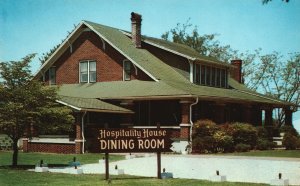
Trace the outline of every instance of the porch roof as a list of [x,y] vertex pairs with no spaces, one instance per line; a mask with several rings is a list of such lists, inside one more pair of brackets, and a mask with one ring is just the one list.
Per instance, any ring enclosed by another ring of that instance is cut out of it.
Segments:
[[161,82],[131,80],[133,81],[121,81],[105,82],[89,84],[68,84],[60,86],[59,91],[59,95],[66,96],[71,96],[85,98],[97,98],[103,100],[109,99],[113,100],[132,99],[179,99],[193,97],[199,97],[199,99],[222,101],[254,103],[259,104],[267,104],[276,107],[281,107],[291,105],[288,103],[262,95],[254,92],[250,92],[246,89],[231,89],[217,88],[205,86],[201,86],[190,83],[174,82]]
[[128,109],[123,108],[119,106],[114,105],[100,100],[93,98],[86,98],[74,97],[64,96],[60,96],[60,97],[57,101],[57,102],[72,108],[78,111],[89,111],[96,112],[115,113],[134,113],[134,112]]

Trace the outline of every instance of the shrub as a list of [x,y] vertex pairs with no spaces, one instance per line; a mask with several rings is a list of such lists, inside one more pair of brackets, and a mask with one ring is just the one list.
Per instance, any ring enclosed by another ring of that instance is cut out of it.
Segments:
[[220,130],[216,132],[213,136],[214,140],[215,140],[216,148],[217,148],[216,150],[220,152],[232,152],[234,149],[234,144],[232,136],[227,135],[225,131]]
[[295,128],[291,126],[283,126],[280,128],[280,132],[287,133],[288,133],[294,136],[298,137],[299,135],[299,134]]
[[265,139],[269,138],[269,133],[266,128],[265,128],[261,126],[257,127],[256,126],[257,133],[257,137],[260,138]]
[[251,146],[247,144],[240,143],[235,146],[235,151],[240,152],[245,152],[250,151],[251,147]]
[[266,139],[260,138],[258,138],[256,148],[259,150],[269,150],[275,147],[277,145],[273,143],[275,142],[272,142]]
[[243,144],[250,145],[251,148],[253,148],[256,146],[257,138],[257,132],[255,127],[249,124],[244,123],[240,123],[236,122],[238,123],[234,123],[227,126],[224,126],[225,131],[226,129],[227,134],[231,135],[233,138],[234,143],[235,145],[239,144]]
[[206,119],[204,120],[199,120],[196,122],[195,123],[193,129],[193,136],[194,138],[197,137],[209,136],[213,136],[214,134],[218,129],[217,125],[213,121]]
[[194,124],[193,133],[192,138],[193,136],[193,149],[195,149],[194,152],[206,153],[215,152],[216,152],[216,143],[214,138],[213,137],[213,136],[218,129],[217,125],[212,121],[210,120],[199,120]]
[[204,153],[211,153],[216,151],[215,142],[213,138],[214,137],[209,136],[205,136],[201,138],[199,137],[194,138],[192,144],[193,148],[193,152]]
[[203,152],[204,148],[204,143],[202,139],[198,137],[194,138],[193,137],[192,146],[192,151],[198,153],[203,153],[204,151]]
[[284,147],[285,145],[286,150],[295,150],[297,148],[298,144],[298,140],[299,140],[296,136],[291,133],[285,133],[284,138],[283,136],[283,140],[282,143]]

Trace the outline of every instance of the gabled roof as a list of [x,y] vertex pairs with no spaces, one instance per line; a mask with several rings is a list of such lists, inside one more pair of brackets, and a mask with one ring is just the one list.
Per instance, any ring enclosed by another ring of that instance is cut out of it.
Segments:
[[[93,31],[103,40],[108,43],[140,69],[155,81],[125,81],[105,82],[89,84],[79,84],[63,85],[60,87],[59,94],[65,96],[76,97],[67,99],[74,104],[82,103],[80,105],[84,103],[80,98],[85,99],[93,99],[91,101],[95,99],[139,99],[165,97],[163,98],[197,97],[215,100],[227,100],[245,102],[254,102],[258,103],[271,104],[275,106],[285,106],[291,104],[253,92],[247,88],[242,86],[229,77],[229,85],[234,89],[226,89],[203,86],[196,85],[192,83],[185,77],[179,73],[174,69],[156,57],[147,50],[142,48],[136,48],[127,32],[118,29],[87,21],[83,21],[76,28],[54,53],[50,57],[41,68],[40,72],[47,70],[63,52],[69,48],[69,43],[71,43],[87,28]],[[144,37],[142,41],[149,44],[179,55],[185,57],[190,60],[202,61],[213,64],[232,66],[221,62],[214,59],[205,57],[200,55],[194,50],[186,46],[166,41],[148,37]]]
[[[220,65],[222,66],[233,67],[232,65],[224,62],[222,62],[212,57],[209,57],[201,55],[194,49],[190,47],[183,44],[176,43],[161,39],[146,36],[142,36],[142,41],[146,43],[156,47],[162,49],[183,57],[193,61],[197,60],[198,61],[202,61],[208,63]],[[123,33],[129,37],[131,37],[131,33],[126,31],[122,31]]]

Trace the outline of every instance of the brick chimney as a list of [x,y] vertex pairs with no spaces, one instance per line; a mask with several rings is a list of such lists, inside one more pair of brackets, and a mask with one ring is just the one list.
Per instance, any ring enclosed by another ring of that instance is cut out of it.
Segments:
[[238,59],[234,60],[232,60],[231,62],[231,66],[232,65],[236,67],[232,70],[231,77],[240,83],[242,83],[242,60]]
[[142,18],[140,17],[143,17],[139,14],[132,12],[131,14],[131,18],[132,34],[132,42],[135,44],[136,48],[141,48],[141,24]]

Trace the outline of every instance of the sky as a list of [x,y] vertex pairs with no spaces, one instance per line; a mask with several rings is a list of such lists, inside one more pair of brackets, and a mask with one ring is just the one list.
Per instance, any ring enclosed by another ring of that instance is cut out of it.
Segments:
[[[0,61],[10,61],[19,60],[27,55],[31,53],[37,53],[37,56],[32,63],[32,70],[34,74],[40,67],[39,57],[61,42],[73,28],[83,20],[86,20],[122,29],[130,31],[130,12],[136,12],[142,15],[142,34],[149,36],[160,38],[162,34],[174,27],[179,23],[185,23],[189,18],[191,24],[197,26],[200,34],[218,34],[217,38],[222,45],[229,45],[233,48],[242,52],[251,51],[262,47],[262,53],[269,53],[276,51],[284,55],[289,53],[300,52],[300,0],[290,0],[289,4],[279,0],[273,0],[264,6],[261,0],[140,0],[0,0]],[[299,120],[300,116],[299,111],[294,118]]]

